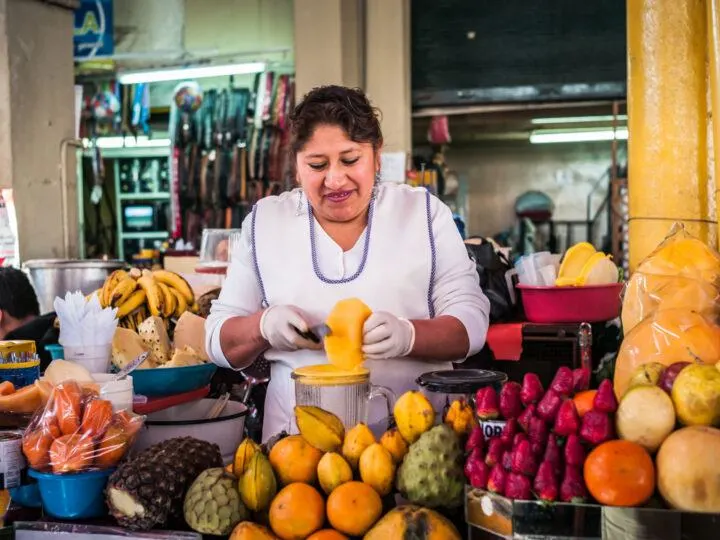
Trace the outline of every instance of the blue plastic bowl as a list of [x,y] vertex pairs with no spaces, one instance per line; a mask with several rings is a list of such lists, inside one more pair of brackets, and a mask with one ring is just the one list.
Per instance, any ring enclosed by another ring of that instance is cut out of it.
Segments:
[[64,359],[64,349],[62,345],[56,344],[45,345],[45,351],[49,352],[52,360],[60,359]]
[[173,395],[193,391],[208,385],[217,368],[214,364],[208,363],[191,366],[171,368],[135,369],[132,373],[134,393],[140,395],[151,397]]
[[38,508],[42,507],[42,502],[37,481],[33,480],[28,483],[15,488],[9,489],[9,493],[13,502],[21,506],[31,508]]
[[104,491],[109,477],[114,469],[78,473],[62,475],[49,473],[45,473],[30,469],[28,473],[30,477],[37,480],[43,507],[46,513],[58,519],[76,520],[102,517],[107,514]]

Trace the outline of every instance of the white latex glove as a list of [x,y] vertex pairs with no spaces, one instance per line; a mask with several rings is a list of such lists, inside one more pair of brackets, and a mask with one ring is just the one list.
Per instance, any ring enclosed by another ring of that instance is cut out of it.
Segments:
[[375,312],[365,321],[363,329],[363,344],[362,351],[367,359],[374,360],[403,357],[408,355],[414,346],[415,336],[415,328],[409,320],[397,317],[387,312]]
[[318,350],[322,349],[322,343],[316,343],[299,335],[297,331],[308,332],[309,328],[307,321],[307,315],[300,309],[294,306],[284,305],[275,305],[265,310],[260,321],[260,331],[263,338],[268,341],[272,348],[283,351],[292,351],[300,349],[311,349]]

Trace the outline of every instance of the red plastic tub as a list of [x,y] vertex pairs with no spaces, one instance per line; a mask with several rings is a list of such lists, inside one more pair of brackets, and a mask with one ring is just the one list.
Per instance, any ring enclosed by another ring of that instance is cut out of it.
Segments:
[[623,287],[622,283],[614,284],[577,287],[559,287],[518,285],[517,287],[521,292],[522,301],[526,317],[529,322],[540,323],[563,323],[600,322],[612,320],[619,316],[621,305],[621,294]]

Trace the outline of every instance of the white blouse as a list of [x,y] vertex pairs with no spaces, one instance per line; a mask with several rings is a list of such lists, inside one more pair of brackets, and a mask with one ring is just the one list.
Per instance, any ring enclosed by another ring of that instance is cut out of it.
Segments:
[[[351,250],[345,252],[328,236],[309,212],[307,202],[300,189],[263,199],[243,224],[241,234],[241,253],[235,253],[219,298],[214,302],[206,324],[206,345],[211,359],[221,367],[231,367],[220,346],[220,330],[226,319],[255,313],[266,305],[289,304],[299,307],[308,314],[310,326],[323,322],[337,300],[357,296],[374,311],[385,311],[410,319],[424,319],[445,315],[456,317],[467,330],[470,345],[468,355],[476,354],[485,343],[489,316],[489,302],[481,290],[475,265],[469,258],[449,208],[425,190],[401,184],[384,183],[378,186],[369,227]],[[264,355],[271,362],[272,376],[266,403],[264,438],[283,429],[292,430],[293,385],[289,375],[295,367],[326,362],[323,351],[301,351],[285,352],[270,349]],[[415,387],[415,378],[424,372],[452,367],[448,364],[406,359],[366,362],[373,383],[390,387],[396,395]],[[315,258],[311,247],[311,219],[314,230]]]

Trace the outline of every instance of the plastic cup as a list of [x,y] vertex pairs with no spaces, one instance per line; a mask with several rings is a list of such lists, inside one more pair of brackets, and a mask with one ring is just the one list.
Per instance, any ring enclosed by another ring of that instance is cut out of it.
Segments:
[[111,351],[112,343],[105,344],[107,345],[91,346],[64,346],[64,352],[65,360],[73,361],[85,367],[91,373],[108,373],[111,366]]
[[114,412],[118,412],[124,410],[132,410],[134,398],[133,391],[133,379],[131,375],[117,381],[113,380],[115,376],[114,374],[97,373],[92,375],[93,379],[100,385],[100,398],[111,402]]

